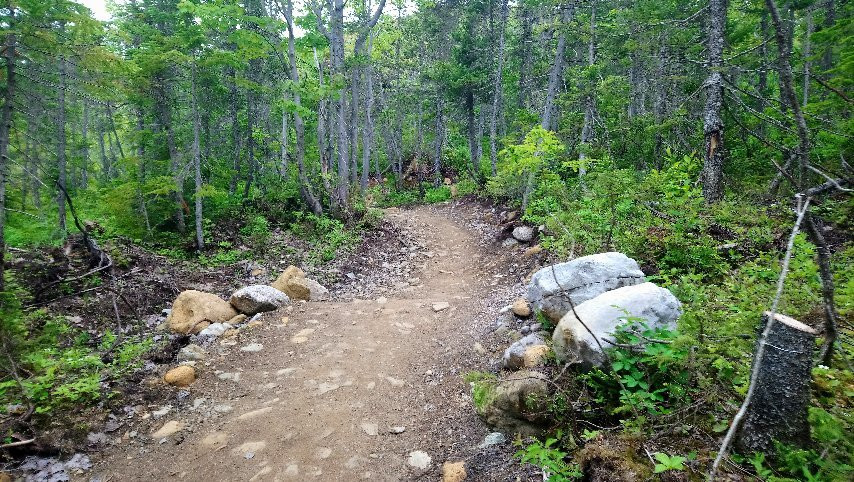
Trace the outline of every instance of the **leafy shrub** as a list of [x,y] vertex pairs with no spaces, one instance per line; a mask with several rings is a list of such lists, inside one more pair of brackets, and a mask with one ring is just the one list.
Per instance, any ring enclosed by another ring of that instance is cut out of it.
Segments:
[[432,187],[426,190],[424,200],[427,203],[434,203],[445,202],[451,198],[451,191],[449,186],[442,185],[437,187]]
[[579,480],[583,475],[578,464],[566,461],[567,453],[560,449],[562,434],[559,430],[557,437],[548,438],[543,442],[536,439],[513,455],[524,464],[530,464],[540,468],[547,474],[549,481],[561,482]]
[[359,234],[354,230],[347,229],[343,222],[327,217],[301,213],[296,223],[291,224],[291,231],[297,235],[312,242],[312,249],[307,255],[307,260],[312,263],[326,262],[335,258],[339,251],[350,248],[356,245],[360,238]]

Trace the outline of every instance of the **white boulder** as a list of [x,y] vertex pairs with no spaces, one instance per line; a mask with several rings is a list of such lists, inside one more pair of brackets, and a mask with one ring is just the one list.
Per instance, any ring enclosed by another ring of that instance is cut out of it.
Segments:
[[230,301],[231,305],[238,311],[250,316],[263,312],[269,311],[273,311],[289,303],[290,299],[286,294],[273,287],[265,285],[250,285],[238,290],[231,296]]
[[677,320],[682,313],[681,304],[670,291],[648,282],[641,284],[619,288],[602,294],[577,306],[574,312],[570,311],[560,320],[553,334],[553,347],[558,359],[563,362],[577,360],[585,367],[601,366],[607,360],[602,350],[613,346],[610,342],[614,342],[613,334],[618,326],[628,322],[627,318],[640,319],[651,329],[660,328],[675,329]]
[[535,273],[527,289],[527,299],[535,310],[539,310],[551,321],[557,322],[572,309],[568,297],[576,306],[605,292],[626,286],[634,285],[645,282],[645,278],[636,261],[619,252],[607,252],[581,257],[568,262],[546,267]]

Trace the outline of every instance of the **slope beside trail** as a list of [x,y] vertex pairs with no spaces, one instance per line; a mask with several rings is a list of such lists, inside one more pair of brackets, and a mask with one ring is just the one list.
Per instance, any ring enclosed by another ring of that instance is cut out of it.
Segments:
[[[94,468],[101,480],[161,480],[165,478],[208,481],[225,480],[435,480],[440,478],[442,462],[465,460],[470,480],[525,480],[517,462],[508,456],[511,446],[478,447],[490,430],[477,419],[463,373],[474,368],[482,369],[497,357],[479,343],[496,308],[512,294],[514,281],[502,254],[471,227],[471,221],[484,213],[476,207],[451,205],[438,208],[425,207],[391,212],[386,217],[411,229],[426,251],[415,284],[367,301],[297,303],[285,309],[263,315],[260,325],[241,334],[234,346],[214,345],[182,404],[135,434],[107,452]],[[178,422],[184,429],[162,439],[153,439],[149,433],[168,422]],[[451,307],[437,312],[433,304],[445,302]]]

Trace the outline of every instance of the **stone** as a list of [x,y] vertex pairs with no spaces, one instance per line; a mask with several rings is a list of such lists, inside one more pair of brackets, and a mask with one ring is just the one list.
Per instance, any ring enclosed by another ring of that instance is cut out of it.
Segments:
[[527,289],[526,298],[535,310],[540,311],[550,320],[556,323],[572,309],[568,297],[576,307],[586,301],[608,291],[645,282],[645,278],[636,261],[619,252],[607,252],[581,257],[568,262],[546,267],[535,272]]
[[523,355],[523,368],[532,368],[543,365],[547,355],[550,351],[550,348],[544,344],[539,345],[534,345],[526,348]]
[[515,342],[506,349],[502,358],[502,363],[505,368],[511,370],[518,370],[525,367],[525,356],[526,350],[530,347],[540,345],[545,345],[544,339],[538,334],[530,334]]
[[535,245],[525,250],[523,254],[524,257],[530,257],[535,256],[539,254],[543,251],[543,248],[539,245]]
[[525,436],[542,434],[543,430],[548,426],[548,406],[550,398],[547,377],[541,373],[527,370],[523,370],[512,374],[506,378],[491,385],[483,404],[478,411],[487,424],[500,430],[512,433],[518,433]]
[[287,294],[287,282],[292,278],[305,278],[305,272],[299,268],[292,265],[287,267],[271,285],[272,287],[277,289]]
[[289,303],[290,299],[286,294],[279,290],[270,286],[264,285],[250,285],[236,291],[230,298],[230,302],[234,308],[244,314],[251,316],[262,312],[273,311]]
[[611,345],[604,340],[614,342],[613,334],[618,326],[626,323],[626,317],[639,318],[651,329],[660,328],[675,329],[677,320],[682,313],[681,304],[671,292],[652,283],[647,282],[642,284],[627,286],[610,291],[577,305],[574,312],[569,312],[560,320],[553,334],[554,348],[558,358],[561,362],[578,361],[586,368],[602,366],[606,359],[602,349]]
[[359,425],[364,432],[364,433],[370,436],[374,436],[378,435],[378,424],[370,422],[364,422]]
[[407,461],[410,466],[420,469],[425,469],[429,467],[432,461],[431,457],[425,452],[418,450],[409,453],[409,456]]
[[240,348],[240,351],[245,352],[252,353],[259,352],[263,349],[263,345],[259,343],[251,343],[247,345]]
[[526,226],[519,226],[513,229],[512,234],[513,238],[521,242],[528,242],[532,240],[534,232],[532,227]]
[[168,384],[177,387],[185,387],[191,385],[196,379],[196,373],[194,368],[190,366],[184,365],[172,369],[167,372],[164,377],[164,381]]
[[194,344],[190,344],[182,348],[179,352],[177,356],[177,362],[190,361],[198,361],[203,360],[207,357],[207,352],[203,348],[198,345]]
[[161,439],[167,437],[176,433],[184,429],[184,424],[178,421],[167,421],[161,428],[151,434],[152,439]]
[[447,302],[435,302],[433,303],[432,304],[432,310],[435,312],[440,312],[446,310],[450,308],[450,304]]
[[239,325],[248,319],[247,315],[241,313],[230,319],[226,322],[226,323],[230,325],[235,326]]
[[481,448],[485,448],[490,446],[504,443],[507,440],[505,435],[500,432],[492,432],[487,434],[482,442],[478,447]]
[[460,482],[466,479],[467,475],[464,461],[460,461],[456,462],[445,462],[442,466],[442,482]]
[[532,313],[531,307],[526,299],[520,298],[515,301],[512,305],[511,309],[514,314],[520,317],[525,318],[529,317]]
[[220,336],[226,332],[229,328],[226,324],[222,323],[213,323],[203,330],[197,334],[201,337],[211,337],[215,338]]
[[405,432],[407,427],[403,426],[391,426],[389,429],[389,433],[396,434],[400,434]]
[[452,180],[450,178],[446,177],[445,177],[443,181],[443,182],[446,186],[450,186],[452,184]]
[[510,237],[504,240],[501,244],[502,248],[510,248],[514,247],[519,244],[519,241],[514,238]]
[[330,297],[329,290],[316,281],[308,278],[301,278],[293,277],[287,281],[287,292],[292,299],[310,301],[327,301]]
[[188,290],[179,294],[173,302],[172,309],[167,318],[168,327],[175,333],[188,334],[196,334],[203,330],[211,323],[224,322],[232,318],[239,313],[227,302],[213,294],[194,290]]

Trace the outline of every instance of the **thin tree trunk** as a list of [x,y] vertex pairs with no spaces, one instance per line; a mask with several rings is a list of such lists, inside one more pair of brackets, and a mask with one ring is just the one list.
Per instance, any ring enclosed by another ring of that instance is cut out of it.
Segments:
[[367,189],[370,171],[370,165],[374,132],[372,113],[374,98],[372,73],[371,58],[373,43],[373,35],[369,35],[367,53],[368,63],[364,68],[363,73],[365,80],[366,93],[365,106],[365,118],[363,127],[362,164],[361,182],[360,185],[362,193]]
[[811,69],[812,63],[811,58],[811,38],[814,28],[813,9],[808,7],[806,14],[806,29],[803,40],[804,71],[803,75],[803,99],[802,104],[804,108],[807,106],[809,99],[809,93]]
[[196,73],[197,74],[196,60],[194,58],[193,62],[191,76],[191,96],[193,123],[193,146],[192,144],[193,157],[195,192],[195,229],[197,250],[201,252],[205,248],[203,228],[202,224],[203,218],[202,189],[201,162],[200,133],[200,117],[198,109]]
[[475,182],[479,182],[479,162],[477,156],[477,143],[476,136],[475,113],[475,100],[473,91],[469,90],[466,95],[465,106],[467,117],[467,126],[471,168],[471,173]]
[[111,179],[112,169],[112,165],[106,154],[104,141],[103,120],[101,119],[96,122],[100,157],[102,169],[102,180],[105,182]]
[[145,127],[142,111],[137,109],[137,126],[138,136],[137,153],[139,165],[139,171],[137,195],[141,213],[143,217],[146,228],[146,232],[151,236],[152,229],[144,193],[143,190],[145,185],[147,173],[147,165],[145,155],[143,132]]
[[5,256],[6,244],[5,237],[6,183],[8,171],[9,136],[12,125],[12,112],[15,89],[16,38],[14,27],[14,10],[10,0],[6,6],[10,13],[9,24],[6,36],[4,53],[6,68],[6,88],[4,94],[4,101],[0,117],[0,292],[5,291],[4,277],[5,273]]
[[559,28],[560,30],[555,57],[550,74],[543,111],[541,125],[546,130],[554,130],[554,104],[558,89],[563,79],[564,58],[566,47],[566,36],[565,27],[571,18],[573,13],[574,5],[571,1],[561,5],[561,16]]
[[174,215],[177,228],[180,234],[185,234],[187,230],[184,214],[186,206],[183,195],[183,177],[180,171],[180,165],[179,152],[176,145],[173,126],[172,128],[170,107],[168,102],[169,92],[169,88],[164,78],[158,78],[155,94],[160,120],[160,127],[161,131],[165,136],[170,159],[170,173],[172,174],[174,183],[173,197],[175,205]]
[[704,112],[704,134],[705,138],[704,163],[702,174],[702,184],[704,197],[707,203],[715,203],[723,199],[723,166],[724,162],[723,121],[721,115],[723,100],[723,81],[722,76],[723,60],[724,32],[726,20],[727,0],[710,0],[709,7],[707,38],[708,64],[709,74],[705,82],[706,100]]
[[533,47],[532,16],[531,7],[525,2],[519,2],[519,10],[521,30],[520,38],[521,58],[522,56],[519,77],[519,90],[518,109],[528,109],[528,96],[530,89],[530,73],[533,64],[532,53]]
[[111,132],[115,140],[115,145],[117,146],[119,154],[122,159],[125,158],[125,155],[116,130],[112,108],[111,104],[107,103],[106,107],[107,111],[110,128],[110,132]]
[[[587,153],[593,138],[593,125],[595,113],[594,99],[595,89],[595,84],[591,80],[591,84],[587,86],[587,91],[585,97],[585,110],[584,121],[581,134],[581,145],[579,151],[579,160],[581,161],[579,167],[579,178],[583,177],[587,170],[584,161],[588,158]],[[595,62],[595,2],[591,4],[590,36],[588,46],[588,66],[593,66]]]
[[[294,103],[297,108],[294,113],[294,122],[296,134],[296,157],[301,194],[303,199],[314,214],[319,216],[323,214],[323,209],[319,200],[314,194],[312,189],[304,167],[305,146],[305,135],[304,123],[299,110],[301,103],[301,98],[299,90],[295,88],[294,95]],[[287,0],[285,14],[288,30],[288,54],[290,66],[290,77],[293,85],[299,85],[299,75],[295,53],[295,44],[293,20],[293,11],[292,0]]]
[[820,363],[826,366],[831,366],[834,349],[838,334],[838,315],[835,304],[835,286],[831,266],[831,252],[823,233],[822,227],[815,216],[808,212],[805,222],[810,240],[817,248],[817,257],[822,288],[823,308],[825,314],[824,333],[824,339],[819,357]]
[[233,195],[237,189],[237,185],[240,175],[240,128],[238,114],[238,99],[239,95],[236,82],[236,71],[232,68],[230,72],[231,81],[229,83],[229,119],[232,129],[231,133],[232,139],[232,162],[233,170],[229,185],[229,193]]
[[[246,139],[248,167],[243,192],[243,198],[246,199],[249,197],[251,186],[253,185],[256,172],[255,151],[255,141],[254,136],[256,103],[255,100],[256,94],[251,88],[247,90],[247,128]],[[256,62],[250,61],[249,71],[251,71],[258,66],[251,65]]]
[[288,178],[288,112],[287,110],[288,96],[286,91],[283,96],[284,103],[281,120],[280,151],[280,167],[281,173],[284,178]]
[[[332,157],[332,143],[329,141],[327,128],[329,120],[329,101],[323,96],[318,102],[318,114],[317,129],[318,147],[320,160],[321,176],[325,192],[330,196],[330,199],[334,201],[334,195],[330,180],[329,168]],[[318,58],[316,46],[313,50],[315,63],[318,73],[319,84],[321,91],[324,90],[324,77],[322,68]]]
[[85,191],[88,187],[89,148],[88,137],[89,112],[89,108],[87,100],[84,97],[83,102],[83,114],[81,129],[81,187]]
[[500,16],[501,16],[497,56],[497,63],[493,86],[492,103],[492,110],[490,116],[490,153],[491,173],[494,177],[497,172],[497,149],[496,145],[498,112],[501,105],[505,42],[505,35],[509,6],[509,0],[502,0]]
[[434,151],[433,163],[434,179],[435,184],[438,185],[441,180],[441,157],[444,140],[443,98],[443,93],[437,89],[436,120]]
[[[66,78],[66,69],[64,55],[59,53],[58,60],[57,116],[56,121],[57,151],[57,167],[58,171],[57,180],[58,190],[56,198],[58,213],[58,228],[61,236],[64,238],[67,230],[66,221],[66,207],[65,192],[67,188],[66,155],[66,104],[65,100]],[[60,32],[64,32],[64,23],[60,27]]]

